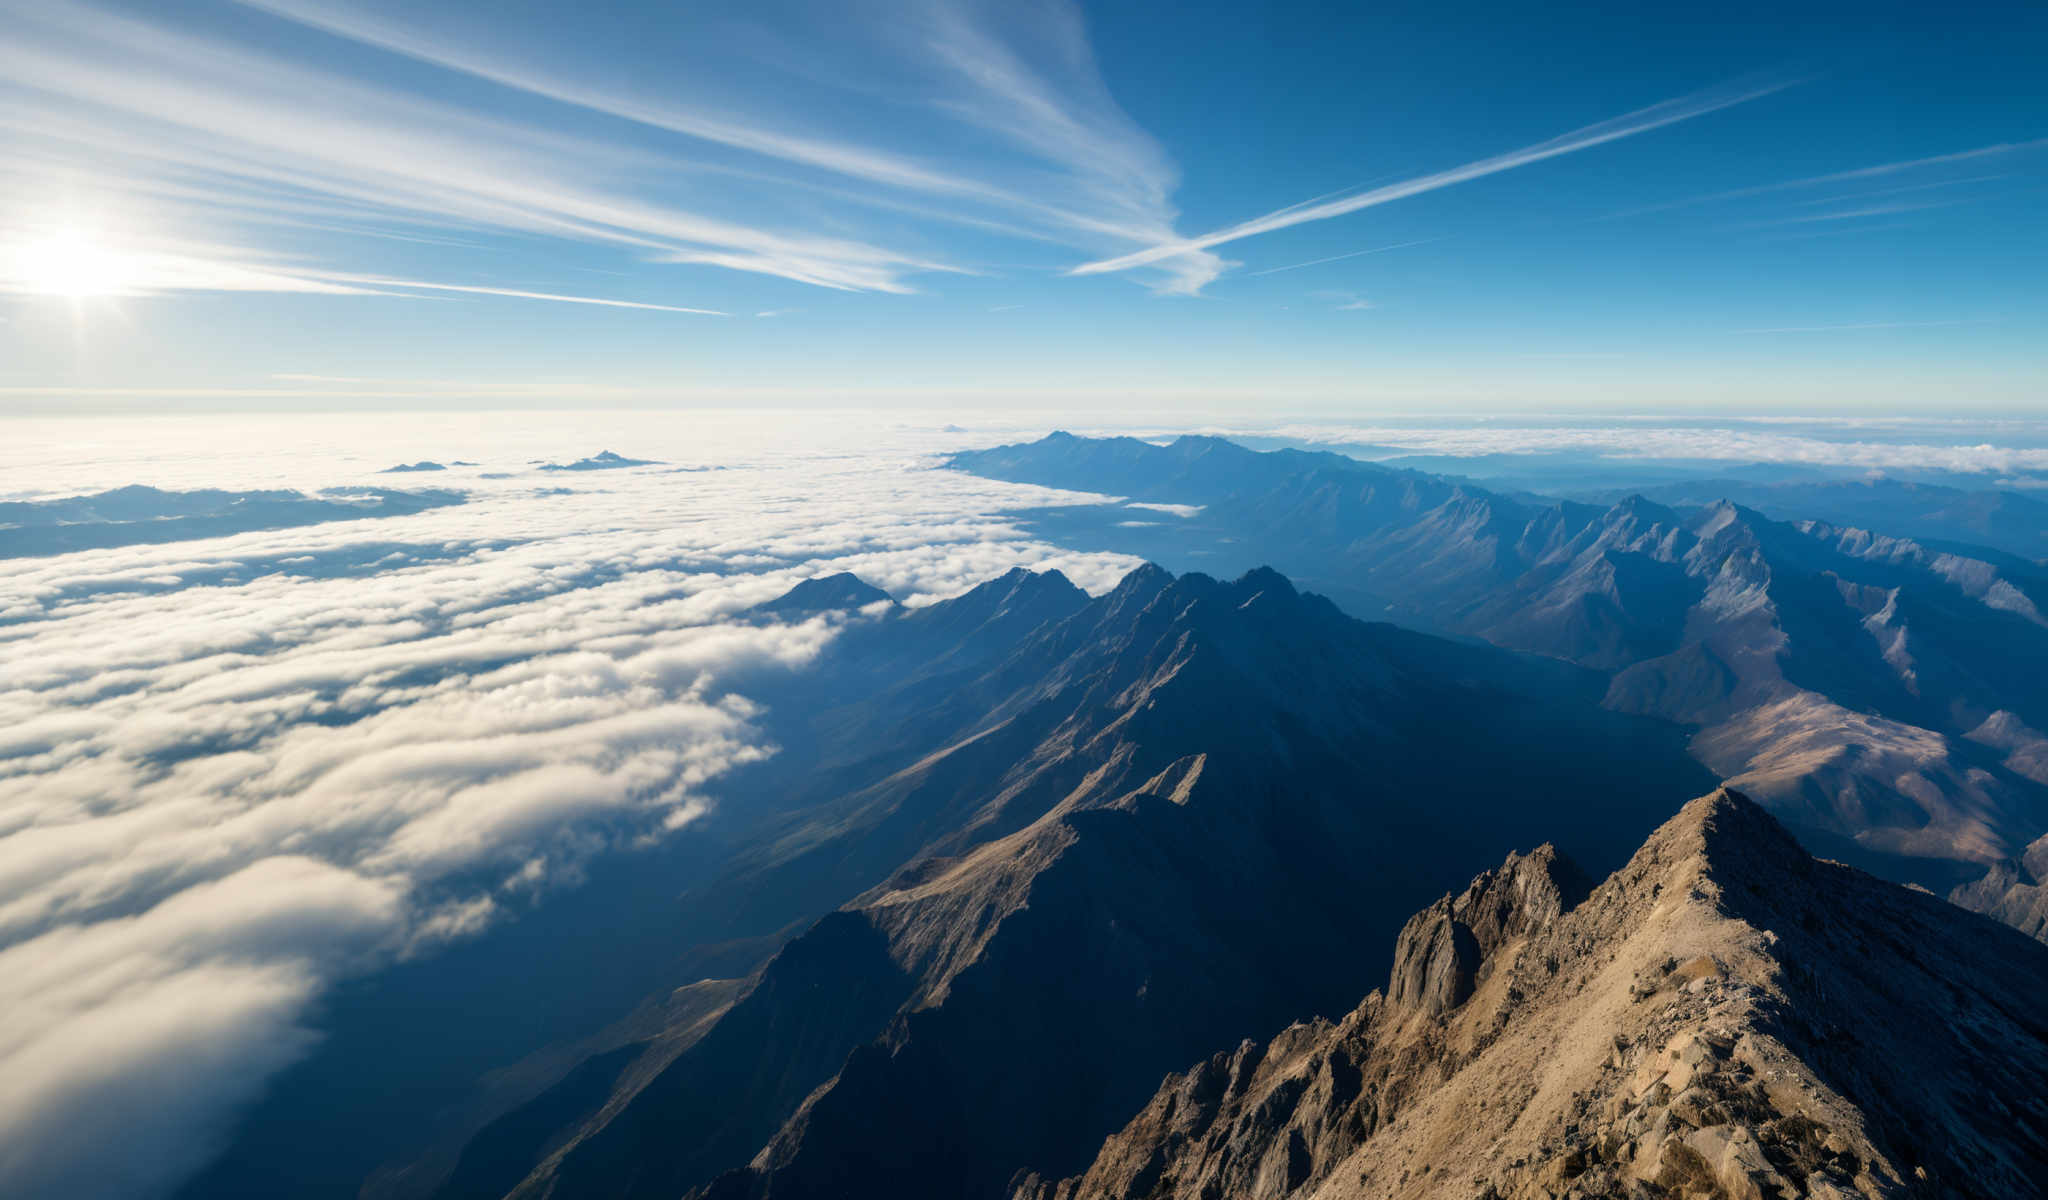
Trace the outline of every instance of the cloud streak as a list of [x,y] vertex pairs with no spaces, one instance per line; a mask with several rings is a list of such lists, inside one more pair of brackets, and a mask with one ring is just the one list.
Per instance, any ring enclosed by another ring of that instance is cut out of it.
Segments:
[[[0,170],[31,196],[69,180],[128,203],[142,235],[172,220],[234,227],[217,242],[248,242],[252,226],[439,245],[515,237],[579,241],[656,265],[707,266],[844,291],[910,293],[919,275],[972,270],[942,253],[899,247],[904,231],[849,219],[851,206],[1097,254],[1174,237],[1176,170],[1165,152],[1117,106],[1097,68],[1078,9],[1059,1],[1025,7],[947,0],[888,6],[846,39],[801,20],[807,53],[912,90],[934,123],[841,122],[867,132],[888,127],[897,147],[810,127],[877,102],[859,88],[786,73],[784,89],[817,102],[780,107],[686,42],[663,94],[626,90],[600,32],[580,44],[507,18],[479,28],[453,12],[391,5],[335,5],[319,0],[237,0],[262,27],[284,22],[356,45],[358,53],[302,61],[295,40],[194,33],[83,0],[0,0],[0,132],[11,154]],[[159,290],[255,289],[252,250],[161,276]],[[1222,269],[1213,255],[1189,251],[1151,273],[1158,291],[1195,291]],[[329,263],[260,280],[263,290],[318,291],[317,276],[373,272]],[[517,92],[527,103],[485,106],[448,74]],[[963,134],[992,149],[962,169],[956,147]],[[406,69],[343,72],[373,51]],[[656,297],[619,306],[708,307]],[[483,287],[485,282],[447,277],[440,287]],[[529,298],[561,296],[571,289],[537,288]],[[806,195],[832,201],[822,214]]]
[[375,276],[330,275],[326,278],[345,282],[365,284],[385,289],[416,289],[621,308],[710,316],[730,316],[725,311],[652,303],[512,289],[386,278]]
[[1714,89],[1676,98],[1513,151],[1320,204],[1284,209],[1198,237],[1166,243],[1129,254],[1082,264],[1068,272],[1078,276],[1127,270],[1312,221],[1325,220],[1566,155],[1638,135],[1767,96],[1792,85],[1786,81],[1766,84]]
[[[1707,203],[1760,196],[1782,191],[1884,178],[1916,170],[1941,167],[2041,149],[2048,146],[2048,137],[2021,142],[1999,143],[1977,148],[1908,160],[1903,160],[1765,184],[1714,192],[1659,204],[1635,208],[1607,215],[1599,220],[1615,220]],[[1987,177],[1978,176],[1911,186],[1900,190],[1981,182]]]
[[1394,250],[1433,243],[1445,239],[1439,238],[1428,238],[1369,248],[1282,266],[1248,272],[1247,277],[1256,277],[1306,268],[1363,256],[1374,255]]
[[367,212],[467,227],[604,243],[683,261],[702,261],[844,290],[908,291],[905,272],[943,268],[943,264],[847,238],[782,233],[642,199],[622,186],[592,186],[587,180],[620,180],[659,161],[644,154],[505,121],[72,3],[10,10],[10,37],[0,44],[0,72],[12,87],[63,100],[71,119],[47,124],[39,110],[18,105],[0,120],[32,138],[55,131],[71,140],[173,174],[196,172],[263,205],[265,192],[331,199]]

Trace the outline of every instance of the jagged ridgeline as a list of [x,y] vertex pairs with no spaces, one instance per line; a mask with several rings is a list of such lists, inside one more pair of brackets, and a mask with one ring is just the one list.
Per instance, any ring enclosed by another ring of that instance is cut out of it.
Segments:
[[680,992],[673,1025],[611,1048],[470,1140],[443,1196],[918,1195],[999,1196],[1018,1168],[1077,1174],[1166,1074],[1245,1036],[1269,1036],[1304,1016],[1346,1011],[1381,978],[1385,948],[1415,907],[1513,848],[1553,840],[1589,864],[1617,865],[1683,798],[1711,786],[1670,726],[1600,708],[1601,676],[1581,668],[1357,621],[1270,570],[1227,581],[1145,567],[1093,600],[1053,573],[1014,572],[949,602],[906,610],[843,578],[816,581],[762,611],[771,620],[838,606],[848,623],[810,693],[847,695],[788,732],[781,777],[835,782],[764,829],[726,876],[681,900],[719,917],[696,924],[706,941],[766,936],[802,917],[790,897],[834,909],[737,982],[713,1014]]
[[1695,731],[1690,751],[1715,777],[1740,787],[1789,824],[1806,845],[1901,882],[1917,883],[2041,936],[2048,928],[2048,673],[2048,506],[2028,496],[1853,480],[1770,489],[1723,480],[1660,490],[1674,505],[1631,494],[1598,504],[1489,489],[1468,480],[1290,448],[1261,453],[1218,437],[1182,437],[1167,443],[1055,434],[1035,442],[956,454],[948,465],[984,476],[1114,495],[1116,503],[1064,504],[1027,514],[1034,533],[1081,548],[1118,550],[1204,571],[1271,564],[1358,616],[1380,617],[1563,660],[1607,673],[1606,706],[1668,720]]
[[[844,898],[742,977],[691,984],[666,999],[668,1023],[613,1044],[472,1138],[438,1194],[447,1197],[1116,1197],[1587,1195],[2026,1195],[2045,1163],[2039,1073],[2048,1063],[2048,947],[1934,898],[1811,857],[1756,805],[1724,791],[1670,814],[1709,787],[1672,725],[1603,708],[1602,672],[1357,621],[1267,569],[1228,582],[1145,567],[1094,600],[1055,575],[1014,572],[950,602],[907,610],[850,576],[817,579],[759,611],[765,621],[838,613],[847,624],[816,688],[858,697],[817,709],[796,770],[836,782],[773,823],[725,880],[682,901],[786,923],[791,888]],[[1452,881],[1531,846],[1457,894],[1429,904]]]
[[1389,985],[1344,1017],[1295,1025],[1268,1042],[1246,1041],[1172,1077],[1080,1176],[1054,1183],[1026,1174],[1013,1184],[1012,1200],[1139,1200],[1146,1197],[1730,1197],[2040,1196],[2048,1182],[2048,1032],[2042,999],[2048,949],[1973,913],[1806,854],[1774,820],[1746,798],[1724,790],[1692,802],[1583,901],[1579,875],[1549,847],[1508,861],[1415,917],[1400,935]]

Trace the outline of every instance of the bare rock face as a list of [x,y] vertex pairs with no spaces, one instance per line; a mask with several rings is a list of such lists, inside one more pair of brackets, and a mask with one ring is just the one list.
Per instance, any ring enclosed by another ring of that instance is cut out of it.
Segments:
[[1578,869],[1560,858],[1553,846],[1547,845],[1528,855],[1511,855],[1500,869],[1480,875],[1460,896],[1444,898],[1409,920],[1397,942],[1394,967],[1386,995],[1394,1008],[1440,1014],[1463,1003],[1470,997],[1490,956],[1512,939],[1548,925],[1585,892]]
[[2048,942],[2048,835],[2032,844],[2020,860],[1995,863],[1981,880],[1956,888],[1949,896],[1952,902],[2002,921],[2044,942]]
[[1766,813],[1726,789],[1694,801],[1580,904],[1551,853],[1518,856],[1408,922],[1387,994],[1374,993],[1344,1019],[1295,1025],[1263,1046],[1249,1042],[1171,1078],[1083,1175],[1055,1183],[1025,1175],[1012,1183],[1015,1200],[1141,1200],[1145,1198],[1446,1197],[1521,1200],[1562,1197],[1739,1198],[2027,1197],[2048,1194],[2048,950],[2011,930],[1932,898],[1808,856]]

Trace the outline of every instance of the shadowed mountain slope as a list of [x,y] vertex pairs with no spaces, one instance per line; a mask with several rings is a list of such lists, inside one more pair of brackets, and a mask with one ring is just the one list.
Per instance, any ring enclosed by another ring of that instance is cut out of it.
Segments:
[[819,877],[850,883],[894,854],[866,892],[792,941],[744,984],[732,1006],[681,1049],[671,1040],[607,1091],[539,1096],[551,1132],[509,1155],[503,1128],[548,1126],[530,1107],[476,1140],[443,1194],[571,1197],[997,1195],[1017,1168],[1074,1172],[1167,1071],[1214,1046],[1353,1004],[1374,970],[1348,947],[1392,937],[1405,913],[1451,880],[1548,830],[1585,861],[1614,864],[1667,812],[1653,797],[1684,794],[1700,780],[1667,727],[1600,709],[1598,674],[1356,621],[1269,570],[1226,582],[1149,567],[920,700],[871,718],[942,733],[939,746],[871,785],[792,816],[718,887],[732,909]]
[[[765,706],[755,723],[781,753],[728,775],[712,793],[718,803],[684,835],[596,861],[585,882],[440,954],[406,962],[358,984],[323,1024],[323,1042],[310,1056],[279,1075],[219,1158],[179,1194],[192,1200],[347,1197],[414,1200],[440,1188],[472,1138],[489,1123],[548,1094],[540,1108],[630,1084],[693,1041],[759,965],[807,924],[888,875],[922,842],[914,830],[870,832],[880,802],[858,811],[864,790],[942,746],[988,711],[938,702],[1038,629],[1087,605],[1088,596],[1059,575],[1017,571],[925,607],[864,614],[820,609],[788,618],[832,622],[839,631],[813,670],[749,679],[747,695]],[[523,1156],[498,1196],[530,1168],[534,1144],[522,1134],[473,1148],[473,1161]],[[549,1131],[585,1112],[578,1098],[559,1117],[528,1111],[531,1123]]]

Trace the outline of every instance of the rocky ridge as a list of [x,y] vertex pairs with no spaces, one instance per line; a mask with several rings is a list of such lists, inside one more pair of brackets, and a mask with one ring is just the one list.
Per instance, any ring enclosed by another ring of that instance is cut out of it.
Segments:
[[2008,873],[2023,888],[2039,877],[2004,872],[2048,831],[2048,686],[2028,665],[2048,655],[2048,568],[1994,549],[1932,542],[1815,520],[1781,521],[1724,499],[1680,510],[1632,494],[1607,507],[1487,491],[1466,481],[1294,449],[1260,453],[1215,437],[1184,437],[1167,444],[1056,435],[1036,442],[956,455],[949,465],[978,474],[1202,505],[1198,515],[1161,528],[1089,525],[1067,515],[1044,517],[1041,533],[1072,542],[1206,564],[1255,553],[1353,611],[1477,638],[1610,673],[1607,706],[1696,728],[1692,753],[1716,777],[1740,788],[1828,853],[1997,912],[2030,911],[2031,896],[1998,886]]
[[866,884],[836,912],[788,940],[708,1026],[650,1049],[637,1066],[604,1068],[618,1086],[555,1089],[478,1137],[442,1193],[443,1197],[570,1197],[999,1195],[1017,1168],[1077,1172],[1168,1071],[1224,1043],[1351,1004],[1378,973],[1369,957],[1330,947],[1382,942],[1443,882],[1545,832],[1600,863],[1617,863],[1698,778],[1667,729],[1598,709],[1598,678],[1577,669],[1355,621],[1270,570],[1227,581],[1148,568],[1069,610],[1071,584],[1025,573],[990,582],[971,612],[917,610],[848,626],[846,647],[946,626],[945,642],[976,643],[982,613],[1034,613],[1047,595],[1064,611],[968,671],[919,676],[901,705],[869,701],[846,733],[928,727],[937,746],[870,785],[794,816],[720,893],[738,911],[757,890]]
[[1391,983],[1340,1020],[1297,1024],[1266,1043],[1246,1042],[1172,1078],[1081,1175],[1057,1183],[1026,1175],[1013,1182],[1012,1200],[1134,1200],[1169,1197],[1479,1197],[1501,1200],[1594,1196],[1730,1198],[1961,1196],[2042,1196],[2048,1169],[2048,950],[1980,917],[1803,852],[1776,822],[1741,794],[1723,790],[1690,803],[1619,870],[1574,907],[1571,871],[1548,849],[1517,857],[1411,920],[1399,939]]

